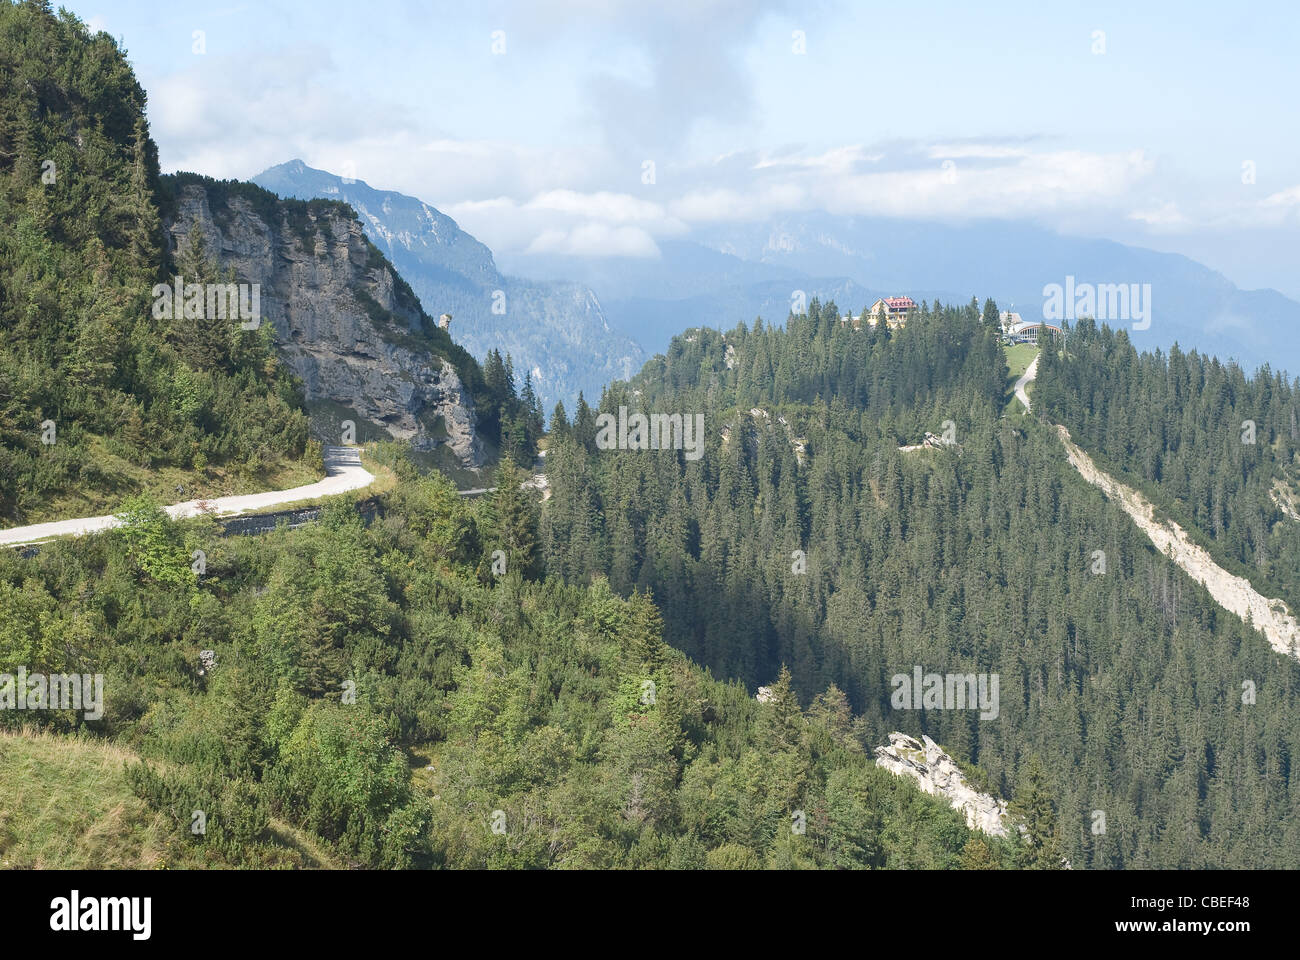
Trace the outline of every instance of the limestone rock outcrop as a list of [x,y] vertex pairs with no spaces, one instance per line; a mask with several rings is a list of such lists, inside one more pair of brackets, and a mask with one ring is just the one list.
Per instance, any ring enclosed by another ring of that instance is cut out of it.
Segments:
[[[195,227],[202,234],[205,255],[242,283],[259,284],[261,313],[272,326],[279,355],[302,381],[315,432],[330,443],[339,441],[328,433],[352,412],[395,439],[410,441],[415,450],[427,450],[446,444],[462,467],[476,469],[486,461],[483,446],[475,428],[474,404],[454,364],[435,350],[429,331],[433,325],[410,290],[379,251],[365,240],[362,225],[341,205],[285,202],[250,185],[247,192],[224,189],[224,185],[182,184],[165,228],[172,251],[184,250]],[[358,437],[367,432],[357,419]],[[449,347],[446,331],[436,331]]]
[[889,733],[889,745],[875,748],[876,764],[896,774],[912,777],[922,791],[946,799],[952,807],[965,815],[968,826],[995,837],[1007,837],[1007,801],[980,792],[971,787],[953,759],[928,737],[922,736],[923,743],[901,733]]
[[629,333],[610,324],[595,293],[586,284],[506,275],[498,268],[491,250],[432,205],[395,191],[373,188],[362,179],[339,176],[294,160],[273,167],[253,178],[253,182],[284,198],[342,200],[354,209],[367,236],[409,284],[426,311],[435,318],[445,311],[452,318],[457,341],[481,362],[492,349],[511,356],[521,385],[525,373],[531,375],[534,390],[548,411],[560,400],[571,412],[580,389],[589,401],[598,398],[604,385],[615,379],[629,379],[648,359],[645,352]]

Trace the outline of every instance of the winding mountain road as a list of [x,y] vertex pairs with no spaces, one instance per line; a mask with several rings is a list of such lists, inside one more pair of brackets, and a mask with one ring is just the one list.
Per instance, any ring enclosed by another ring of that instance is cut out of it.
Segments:
[[[266,508],[343,493],[369,486],[376,478],[362,466],[359,447],[326,447],[324,453],[326,477],[316,483],[284,490],[188,501],[163,508],[173,519],[209,513],[219,516],[234,516]],[[25,544],[68,535],[77,536],[102,531],[120,525],[116,517],[110,516],[62,520],[0,530],[0,545]]]

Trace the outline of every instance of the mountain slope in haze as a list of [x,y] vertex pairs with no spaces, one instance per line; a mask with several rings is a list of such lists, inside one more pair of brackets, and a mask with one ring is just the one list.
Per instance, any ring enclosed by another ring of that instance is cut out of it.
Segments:
[[667,239],[659,242],[660,257],[579,257],[557,254],[512,254],[499,257],[504,269],[537,279],[568,275],[598,291],[604,302],[644,298],[679,300],[715,293],[721,289],[742,288],[755,284],[804,278],[811,275],[801,268],[753,261],[688,240]]
[[[804,309],[816,299],[824,304],[835,303],[842,313],[856,315],[880,298],[894,295],[889,289],[869,289],[846,277],[788,276],[782,279],[729,287],[676,300],[644,296],[608,301],[608,311],[620,326],[636,331],[647,352],[665,352],[673,338],[681,332],[677,325],[688,320],[715,329],[729,329],[738,324],[749,324],[759,317],[781,324],[799,301]],[[918,301],[960,303],[967,300],[950,291],[934,290],[912,290],[911,295]]]
[[505,276],[498,270],[490,250],[429,204],[399,193],[374,189],[364,182],[340,177],[295,160],[271,168],[253,178],[253,182],[282,196],[304,199],[323,198],[346,201],[356,210],[370,239],[387,255],[410,284],[430,315],[452,314],[451,334],[476,356],[483,359],[492,348],[511,355],[521,384],[525,373],[531,374],[535,391],[548,410],[559,399],[570,409],[579,390],[596,397],[606,381],[629,377],[645,359],[636,341],[610,328],[596,295],[584,286],[560,280],[540,281]]
[[961,226],[872,218],[851,218],[819,214],[756,225],[713,228],[702,235],[703,242],[746,259],[828,275],[843,274],[867,286],[899,292],[944,288],[996,299],[1003,309],[1013,309],[1028,320],[1044,318],[1044,286],[1064,283],[1072,275],[1078,284],[1151,284],[1150,328],[1136,330],[1128,318],[1095,317],[1115,327],[1125,327],[1139,350],[1168,349],[1173,343],[1227,360],[1236,359],[1248,372],[1267,362],[1274,368],[1300,372],[1300,304],[1273,290],[1241,290],[1216,271],[1186,257],[1102,240],[1066,236],[1025,223],[986,221]]
[[[589,285],[600,294],[611,323],[623,330],[642,330],[648,316],[672,316],[678,330],[703,324],[726,330],[734,322],[751,322],[756,314],[774,323],[784,323],[795,288],[858,311],[858,297],[902,294],[954,304],[989,297],[1028,320],[1043,318],[1045,285],[1065,283],[1068,275],[1081,284],[1151,284],[1150,328],[1135,331],[1129,323],[1096,315],[1096,319],[1127,328],[1139,350],[1167,349],[1174,343],[1255,369],[1265,363],[1294,373],[1300,369],[1300,304],[1273,290],[1241,290],[1217,272],[1189,258],[1103,240],[1064,236],[1028,223],[988,221],[959,225],[814,213],[759,222],[698,227],[689,240],[661,241],[659,258],[638,260],[519,255],[504,260],[508,269],[538,279],[564,275]],[[654,352],[666,348],[673,324],[660,324],[643,345]]]
[[[692,325],[724,329],[759,318],[783,323],[800,293],[805,304],[816,298],[825,304],[833,300],[847,312],[857,313],[880,297],[893,295],[894,290],[867,287],[844,275],[830,275],[789,266],[752,261],[687,240],[661,241],[659,258],[576,258],[557,255],[514,256],[502,259],[521,274],[538,279],[568,275],[599,292],[611,323],[636,338],[648,355],[666,350],[673,337]],[[931,291],[912,290],[914,298],[962,302],[970,296],[939,289]]]

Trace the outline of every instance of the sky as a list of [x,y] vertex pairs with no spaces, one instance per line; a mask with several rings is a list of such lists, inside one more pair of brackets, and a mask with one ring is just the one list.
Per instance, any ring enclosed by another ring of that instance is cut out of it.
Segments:
[[809,211],[960,222],[989,217],[1035,222],[1065,233],[1105,238],[1193,256],[1245,288],[1272,287],[1300,299],[1300,124],[1296,124],[1300,4],[955,2],[893,3],[706,0],[530,0],[518,3],[368,2],[141,3],[137,0],[70,0],[66,8],[121,42],[149,96],[149,119],[163,168],[244,180],[289,158],[431,202],[500,254],[656,257],[661,241],[716,223],[798,216]]

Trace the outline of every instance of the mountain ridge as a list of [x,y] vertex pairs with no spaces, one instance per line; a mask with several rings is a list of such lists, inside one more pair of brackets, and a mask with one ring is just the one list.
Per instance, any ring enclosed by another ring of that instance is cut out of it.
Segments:
[[[1102,239],[1068,236],[1024,221],[986,220],[959,224],[812,214],[795,217],[775,217],[753,223],[697,227],[690,238],[660,241],[661,258],[612,262],[607,258],[512,255],[504,260],[510,270],[541,279],[562,275],[592,286],[601,294],[612,323],[625,330],[643,330],[649,316],[672,313],[678,330],[706,324],[719,329],[762,315],[765,322],[784,323],[796,290],[857,312],[857,298],[901,294],[953,303],[989,298],[1029,320],[1044,318],[1045,286],[1074,277],[1080,284],[1150,284],[1152,304],[1149,328],[1133,327],[1129,318],[1093,317],[1128,329],[1139,350],[1166,350],[1175,344],[1237,362],[1249,372],[1266,363],[1300,374],[1300,304],[1272,288],[1242,290],[1220,272],[1185,256]],[[660,323],[644,345],[649,353],[665,350],[673,332]],[[839,300],[836,289],[851,291],[852,301]]]
[[450,313],[455,337],[480,360],[493,348],[511,356],[517,369],[528,374],[539,397],[548,408],[561,400],[571,409],[579,390],[596,397],[606,381],[630,377],[646,358],[635,339],[610,327],[597,294],[583,285],[559,279],[545,280],[508,276],[498,269],[492,251],[427,202],[395,191],[376,189],[362,180],[341,177],[295,159],[269,168],[252,178],[252,182],[282,196],[301,199],[324,198],[344,200],[353,207],[371,239],[406,278],[430,315]]

